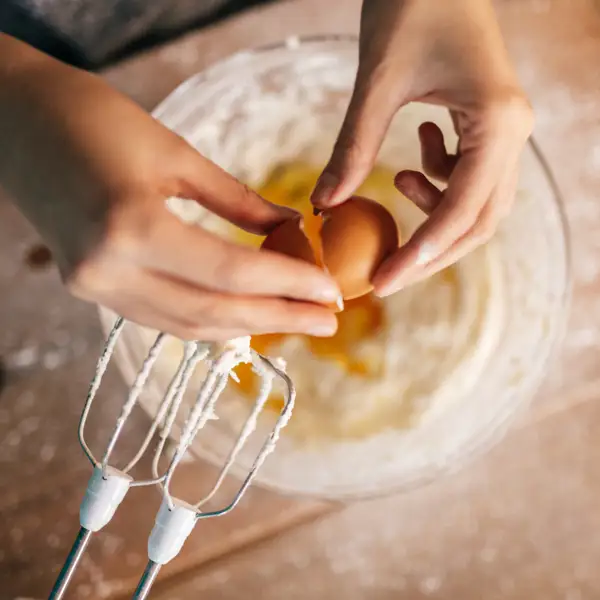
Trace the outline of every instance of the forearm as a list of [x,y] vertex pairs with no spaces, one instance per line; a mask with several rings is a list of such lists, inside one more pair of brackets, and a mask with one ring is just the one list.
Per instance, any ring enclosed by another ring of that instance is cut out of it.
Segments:
[[51,59],[29,46],[0,32],[0,187],[7,191],[17,203],[25,202],[27,198],[20,192],[25,174],[24,170],[30,144],[31,134],[28,125],[29,120],[36,118],[36,112],[31,102],[31,96],[35,94],[30,82],[35,79],[37,72],[44,68],[44,64]]
[[[12,37],[0,32],[0,80],[3,84],[10,82],[12,78],[16,76],[25,69],[32,67],[40,63],[40,61],[47,58],[43,53],[41,53],[30,46]],[[0,91],[4,91],[4,88],[0,88]]]
[[76,188],[83,169],[78,162],[78,155],[73,139],[85,139],[87,113],[102,82],[91,75],[68,66],[15,39],[0,34],[0,187],[45,238],[47,242],[52,243],[50,231],[55,232],[60,215],[64,212],[65,194],[57,192],[68,191]]

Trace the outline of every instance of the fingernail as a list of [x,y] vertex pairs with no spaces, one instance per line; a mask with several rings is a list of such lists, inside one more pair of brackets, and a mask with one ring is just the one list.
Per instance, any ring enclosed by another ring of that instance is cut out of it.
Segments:
[[396,282],[395,281],[393,285],[383,286],[379,288],[374,290],[374,296],[381,298],[385,298],[401,290],[403,286],[401,283]]
[[330,173],[325,172],[320,176],[314,189],[311,195],[311,202],[325,206],[329,204],[337,187],[339,184],[339,179]]
[[429,243],[423,243],[420,247],[418,253],[416,261],[416,265],[423,266],[428,264],[437,257],[437,253],[436,249],[433,244]]
[[328,337],[334,335],[337,329],[337,323],[333,324],[320,324],[309,327],[308,334],[317,337]]
[[289,207],[283,206],[277,206],[277,209],[281,215],[286,215],[287,218],[299,218],[303,215],[299,211]]
[[335,304],[339,306],[341,300],[341,302],[343,307],[343,299],[342,301],[340,291],[335,287],[323,287],[315,289],[312,295],[312,300],[323,303],[328,304]]

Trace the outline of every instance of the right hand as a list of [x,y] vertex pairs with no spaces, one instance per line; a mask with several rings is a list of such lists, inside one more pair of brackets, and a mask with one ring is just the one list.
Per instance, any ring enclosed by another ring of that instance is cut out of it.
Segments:
[[331,157],[313,193],[312,202],[319,210],[340,204],[360,186],[374,165],[390,124],[398,110],[413,101],[446,107],[450,113],[459,139],[455,154],[447,150],[442,132],[435,123],[423,123],[419,130],[424,171],[434,179],[448,184],[441,190],[419,171],[401,171],[396,178],[396,187],[426,214],[427,218],[408,240],[381,265],[373,278],[376,295],[386,296],[428,277],[455,263],[491,238],[500,222],[509,213],[516,196],[520,159],[533,126],[533,114],[504,44],[491,0],[363,0],[361,20],[359,66],[351,101]]
[[57,62],[16,41],[0,36],[0,45],[12,44],[12,52],[22,53],[21,68],[0,69],[0,128],[6,134],[0,142],[0,182],[49,244],[66,285],[78,297],[104,305],[132,321],[188,339],[223,340],[244,335],[278,332],[326,336],[335,333],[337,319],[326,306],[335,302],[340,290],[322,270],[285,256],[235,245],[194,225],[185,224],[167,210],[165,200],[172,195],[191,199],[248,231],[264,235],[284,220],[295,216],[294,212],[266,201],[198,153],[193,148],[99,78]]

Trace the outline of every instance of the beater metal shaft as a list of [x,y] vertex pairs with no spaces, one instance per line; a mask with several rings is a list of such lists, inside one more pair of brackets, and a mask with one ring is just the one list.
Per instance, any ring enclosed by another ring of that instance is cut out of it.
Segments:
[[133,596],[133,600],[145,600],[148,596],[159,572],[162,566],[159,564],[152,561],[149,561]]
[[[177,556],[198,520],[224,515],[237,505],[266,458],[273,450],[281,432],[289,420],[295,399],[295,388],[280,363],[274,362],[251,349],[250,338],[240,338],[221,345],[196,341],[184,343],[183,356],[160,403],[155,417],[137,453],[121,470],[108,464],[127,420],[136,405],[166,340],[164,332],[157,335],[131,386],[101,460],[95,458],[86,442],[84,432],[91,406],[125,323],[124,319],[117,318],[97,365],[82,413],[78,431],[81,447],[94,468],[80,508],[80,530],[48,600],[61,600],[93,534],[108,524],[128,492],[133,487],[158,486],[162,488],[163,500],[148,542],[148,563],[133,598],[139,600],[146,599],[162,566]],[[215,415],[215,405],[231,377],[236,378],[233,369],[241,363],[250,363],[262,382],[258,397],[239,434],[212,489],[197,503],[189,504],[171,495],[170,487],[174,473],[198,434]],[[203,508],[217,493],[246,442],[257,426],[258,417],[266,405],[275,378],[282,379],[286,391],[284,404],[233,499],[217,510],[207,511]],[[208,374],[199,389],[181,431],[174,453],[164,474],[159,474],[159,463],[183,403],[184,395],[199,362],[206,359],[209,365]],[[148,449],[158,431],[158,444],[153,457],[151,479],[137,481],[129,474]]]
[[61,600],[65,593],[76,569],[92,536],[93,532],[81,527],[53,588],[49,596],[49,600]]
[[[283,428],[287,425],[294,405],[296,392],[292,382],[285,372],[269,359],[250,349],[248,344],[237,347],[234,343],[232,348],[224,350],[214,361],[194,404],[191,409],[163,483],[163,502],[157,514],[156,521],[148,542],[149,561],[132,600],[144,600],[148,595],[161,567],[177,556],[198,521],[225,515],[235,508],[240,501],[267,457],[273,450]],[[251,362],[255,370],[262,378],[263,384],[253,408],[242,427],[239,436],[229,454],[213,487],[200,501],[193,505],[172,496],[170,492],[170,484],[174,472],[192,441],[213,413],[213,409],[233,367],[241,362]],[[216,494],[247,440],[256,427],[258,418],[270,396],[273,380],[277,377],[283,381],[286,389],[284,405],[269,434],[261,446],[249,471],[231,500],[225,505],[215,510],[207,511],[202,509]]]

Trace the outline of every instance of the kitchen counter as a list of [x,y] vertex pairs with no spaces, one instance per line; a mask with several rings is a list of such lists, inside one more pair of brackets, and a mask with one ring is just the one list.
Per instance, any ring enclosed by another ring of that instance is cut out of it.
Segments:
[[[536,136],[563,192],[572,233],[574,296],[567,338],[535,402],[500,445],[454,475],[409,494],[347,506],[289,499],[255,488],[232,515],[206,523],[190,538],[181,557],[165,569],[152,597],[161,600],[250,598],[377,599],[397,598],[571,600],[597,599],[600,595],[599,501],[600,423],[600,273],[600,4],[594,0],[499,0],[498,12],[508,45],[537,113]],[[0,490],[0,600],[45,598],[76,532],[78,503],[90,471],[76,440],[77,420],[102,340],[95,309],[66,295],[52,266],[33,265],[30,255],[39,238],[6,199],[0,198]],[[358,0],[292,0],[256,9],[117,65],[102,75],[149,110],[184,79],[229,53],[296,35],[356,32],[359,6]],[[126,598],[143,569],[146,541],[159,499],[133,490],[109,527],[95,538],[72,587],[69,598]],[[115,369],[109,372],[88,428],[93,447],[100,448],[110,431],[125,388]],[[127,453],[149,422],[141,411],[133,416],[130,434],[120,452]],[[202,464],[188,464],[190,486],[211,481],[212,469]]]

